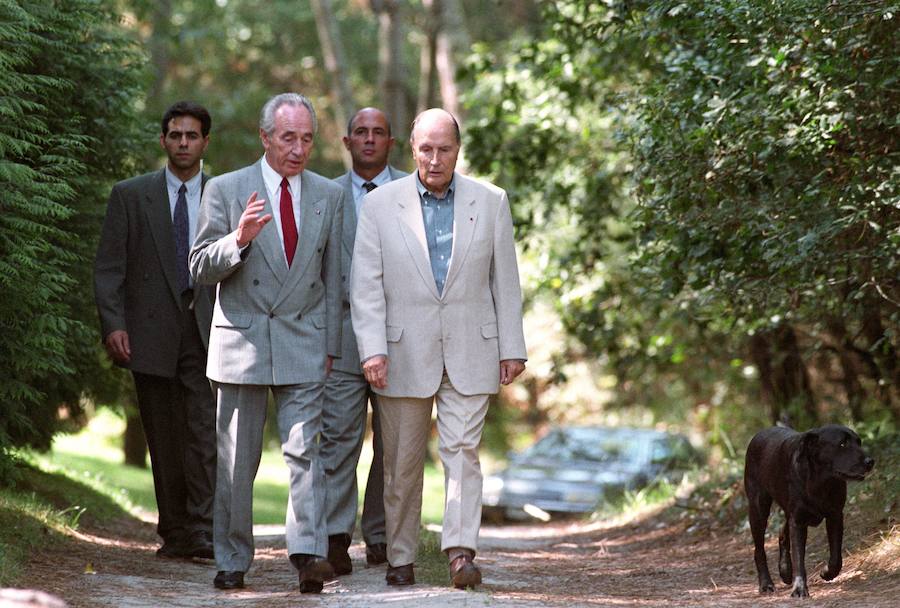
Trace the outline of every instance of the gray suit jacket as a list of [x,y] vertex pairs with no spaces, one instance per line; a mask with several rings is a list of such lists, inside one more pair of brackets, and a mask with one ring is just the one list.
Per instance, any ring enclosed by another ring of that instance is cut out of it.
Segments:
[[[342,254],[342,270],[343,294],[342,299],[343,317],[341,359],[334,361],[334,369],[349,373],[362,374],[357,344],[352,325],[349,295],[349,280],[358,218],[356,212],[350,171],[333,180],[343,187],[345,192],[345,205],[342,234],[343,249]],[[396,180],[409,174],[390,166],[389,171],[392,180]]]
[[[181,298],[177,291],[175,241],[165,173],[163,169],[117,183],[111,191],[94,266],[94,288],[103,339],[116,330],[127,330],[132,352],[129,367],[132,371],[173,378],[176,373],[181,332],[180,317]],[[196,286],[194,290],[194,310],[204,347],[208,344],[214,295],[213,287]],[[208,178],[204,175],[201,180],[205,187]]]
[[443,293],[439,294],[432,274],[415,174],[395,181],[369,193],[361,210],[352,265],[350,294],[353,320],[361,360],[385,353],[389,361],[387,387],[375,392],[391,397],[431,397],[438,391],[444,368],[456,390],[465,395],[496,393],[499,388],[499,360],[527,358],[522,325],[522,301],[509,203],[503,189],[456,173],[455,177],[453,250]]
[[[341,341],[341,229],[345,192],[330,180],[307,170],[301,173],[301,207],[298,244],[292,266],[288,268],[275,222],[270,222],[242,252],[237,246],[236,229],[250,194],[257,192],[259,197],[265,197],[266,189],[261,170],[261,160],[253,165],[212,179],[205,189],[197,236],[190,255],[191,273],[197,283],[219,284],[211,331],[207,374],[213,381],[235,384],[282,385],[324,381],[326,354],[339,358]],[[266,200],[264,213],[273,213],[271,201]]]

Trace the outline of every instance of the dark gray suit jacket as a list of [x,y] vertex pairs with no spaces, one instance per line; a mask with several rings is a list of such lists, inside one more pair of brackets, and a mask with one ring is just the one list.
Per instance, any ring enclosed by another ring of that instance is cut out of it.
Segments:
[[[175,240],[164,169],[116,183],[111,192],[95,261],[94,287],[103,340],[114,330],[124,330],[128,332],[132,355],[128,368],[136,372],[174,378],[176,373],[181,336],[180,317],[181,299],[177,291]],[[193,306],[200,333],[206,348],[208,342],[215,294],[214,287],[195,285]],[[206,184],[207,176],[203,174],[202,183]]]
[[[357,217],[350,171],[333,180],[345,189],[345,205],[342,230],[343,251],[342,256],[342,285],[343,289],[342,302],[342,335],[341,358],[334,361],[333,368],[340,371],[361,375],[362,371],[357,344],[352,325],[349,296],[349,288],[350,272],[358,218]],[[392,180],[396,180],[409,174],[390,166],[389,171]]]

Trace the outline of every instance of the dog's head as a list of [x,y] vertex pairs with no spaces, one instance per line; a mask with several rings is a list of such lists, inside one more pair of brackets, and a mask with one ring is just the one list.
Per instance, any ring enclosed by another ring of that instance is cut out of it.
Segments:
[[829,473],[833,476],[845,480],[862,480],[874,467],[875,461],[864,452],[859,436],[849,428],[839,425],[828,425],[810,430],[803,434],[802,447],[804,453],[810,462],[816,463],[818,470]]

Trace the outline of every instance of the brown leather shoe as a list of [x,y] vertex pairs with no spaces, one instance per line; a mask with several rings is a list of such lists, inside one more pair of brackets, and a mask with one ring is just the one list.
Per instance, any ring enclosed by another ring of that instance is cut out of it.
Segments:
[[412,563],[396,567],[388,565],[385,579],[388,585],[393,586],[399,586],[412,585],[415,583],[414,572],[414,567]]
[[467,554],[462,554],[453,559],[450,563],[449,568],[452,585],[458,589],[473,588],[482,583],[482,576],[480,570],[473,562],[473,557]]
[[330,563],[325,559],[315,556],[310,556],[299,569],[299,587],[301,593],[320,593],[324,585],[324,581],[334,578],[334,571]]
[[346,575],[352,573],[352,562],[348,552],[348,549],[351,543],[351,536],[348,534],[337,534],[328,536],[328,552],[327,559],[333,568],[336,576]]
[[371,566],[383,564],[387,562],[386,547],[386,543],[375,543],[366,546],[366,558],[367,564]]

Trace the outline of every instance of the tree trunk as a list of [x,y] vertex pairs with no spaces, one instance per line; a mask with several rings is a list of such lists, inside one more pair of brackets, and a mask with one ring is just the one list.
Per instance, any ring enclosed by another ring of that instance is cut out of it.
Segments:
[[125,415],[126,423],[122,441],[124,460],[125,464],[141,468],[147,468],[147,444],[140,416],[135,391],[129,375],[123,373],[122,377],[127,379],[122,382],[121,401]]
[[426,25],[424,29],[425,39],[422,45],[420,55],[420,66],[419,85],[417,105],[417,114],[437,105],[436,69],[437,53],[437,36],[441,26],[440,0],[423,0],[423,5],[426,11]]
[[855,353],[856,351],[849,336],[843,319],[837,317],[826,320],[826,327],[833,341],[833,346],[841,368],[841,382],[853,420],[857,422],[863,420],[862,406],[866,397],[866,392],[859,379],[860,372]]
[[409,94],[406,79],[407,72],[404,60],[403,46],[404,34],[401,3],[397,0],[372,0],[370,4],[372,11],[377,17],[379,25],[379,88],[384,110],[391,122],[392,135],[397,139],[391,154],[396,159],[407,157],[410,117]]
[[[319,40],[326,69],[328,73],[335,120],[341,130],[345,126],[355,110],[355,103],[351,94],[347,74],[345,57],[338,24],[331,6],[331,0],[311,0],[311,4],[315,17]],[[340,146],[343,160],[347,169],[353,165],[349,152],[344,147]]]
[[872,360],[877,367],[877,375],[876,380],[879,399],[896,420],[900,420],[900,399],[897,394],[900,389],[900,367],[897,353],[889,337],[886,333],[882,321],[882,308],[879,298],[871,296],[866,299],[863,308],[862,333],[867,343],[867,352],[871,354]]
[[437,36],[436,63],[438,74],[443,108],[461,120],[461,111],[458,88],[456,81],[456,74],[458,67],[457,58],[470,49],[471,43],[465,24],[463,7],[460,0],[436,0],[440,7],[441,16],[440,29]]
[[760,392],[761,401],[768,406],[770,420],[774,425],[781,420],[781,405],[775,394],[770,347],[768,337],[762,332],[756,332],[751,337],[749,343],[750,358],[753,362],[759,374]]
[[171,0],[157,0],[152,19],[152,30],[148,43],[150,54],[150,62],[153,68],[153,79],[147,93],[147,106],[152,109],[161,108],[164,104],[162,96],[168,74],[169,50],[169,33],[171,29],[171,15],[172,11]]
[[783,325],[767,332],[758,332],[751,337],[749,347],[751,357],[760,375],[761,399],[769,405],[771,422],[787,424],[791,426],[798,425],[815,424],[818,420],[815,398],[812,392],[808,371],[800,353],[796,335],[791,325]]

